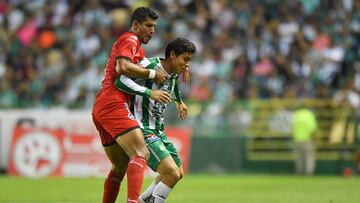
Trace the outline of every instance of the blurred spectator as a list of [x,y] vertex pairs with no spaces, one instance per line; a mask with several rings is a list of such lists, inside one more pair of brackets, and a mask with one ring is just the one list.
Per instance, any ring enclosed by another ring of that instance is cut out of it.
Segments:
[[40,48],[45,49],[51,48],[56,42],[56,37],[54,32],[50,30],[46,30],[44,31],[43,31],[39,34],[38,41]]
[[[59,105],[74,108],[88,108],[96,93],[96,87],[101,84],[100,70],[104,67],[110,46],[128,25],[128,13],[135,7],[141,5],[151,6],[164,17],[159,20],[157,33],[152,41],[144,47],[149,56],[161,54],[166,43],[173,38],[183,36],[195,42],[199,52],[192,64],[192,78],[190,86],[182,85],[184,99],[224,103],[233,100],[253,98],[285,98],[291,89],[292,97],[324,98],[331,99],[335,97],[335,93],[345,90],[344,83],[354,76],[353,82],[355,87],[352,98],[359,97],[360,87],[360,37],[360,1],[348,0],[337,1],[331,0],[306,0],[284,1],[277,0],[251,1],[242,0],[212,1],[199,1],[195,0],[177,1],[160,0],[150,1],[120,1],[102,0],[78,1],[60,0],[52,1],[48,0],[28,1],[21,0],[9,1],[0,0],[0,65],[1,95],[7,95],[1,98],[0,108],[27,107],[50,107]],[[10,103],[16,98],[27,101]]]
[[293,139],[295,144],[296,162],[295,160],[296,173],[300,175],[313,175],[315,168],[315,147],[313,141],[314,135],[317,129],[317,122],[314,113],[310,110],[303,105],[305,104],[300,104],[298,109],[296,109],[293,115]]

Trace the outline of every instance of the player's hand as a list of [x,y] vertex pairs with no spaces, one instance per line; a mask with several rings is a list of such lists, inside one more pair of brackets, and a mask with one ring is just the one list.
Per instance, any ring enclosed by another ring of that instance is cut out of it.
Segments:
[[189,84],[190,82],[190,73],[188,65],[183,72],[183,81],[185,84]]
[[187,115],[188,110],[186,105],[184,104],[186,103],[180,102],[175,103],[178,105],[176,105],[178,112],[178,114],[179,118],[183,120],[184,119],[188,116]]
[[160,68],[156,70],[156,74],[154,80],[154,82],[158,84],[162,84],[166,81],[167,77],[168,74],[166,73],[164,69]]
[[159,90],[153,90],[150,96],[151,97],[149,98],[162,103],[165,104],[171,103],[171,97],[169,93],[165,91]]

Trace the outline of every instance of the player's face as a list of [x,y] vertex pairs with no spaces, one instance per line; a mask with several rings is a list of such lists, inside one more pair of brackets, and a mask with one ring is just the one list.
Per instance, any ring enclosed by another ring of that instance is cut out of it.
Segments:
[[141,23],[138,24],[137,35],[139,38],[141,42],[141,43],[146,44],[149,42],[155,30],[156,24],[157,26],[157,21],[151,18],[146,18],[146,20]]
[[176,56],[174,52],[172,54],[172,69],[173,73],[178,74],[182,73],[186,68],[190,66],[190,62],[192,58],[192,53],[186,52],[177,56]]

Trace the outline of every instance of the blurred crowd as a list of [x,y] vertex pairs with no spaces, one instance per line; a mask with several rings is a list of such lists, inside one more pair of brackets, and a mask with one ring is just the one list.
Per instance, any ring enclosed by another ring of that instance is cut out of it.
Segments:
[[198,51],[191,65],[191,84],[182,86],[183,97],[190,100],[222,103],[255,98],[291,98],[298,97],[332,99],[349,103],[354,108],[360,108],[360,1],[354,0],[211,0],[158,0],[152,1],[106,0],[0,0],[0,108],[43,108],[64,106],[68,108],[91,108],[99,86],[103,77],[103,71],[112,45],[119,35],[129,29],[129,17],[134,9],[139,6],[149,6],[155,9],[159,14],[157,30],[151,42],[144,46],[148,57],[163,56],[166,44],[175,37],[184,37],[196,43]]

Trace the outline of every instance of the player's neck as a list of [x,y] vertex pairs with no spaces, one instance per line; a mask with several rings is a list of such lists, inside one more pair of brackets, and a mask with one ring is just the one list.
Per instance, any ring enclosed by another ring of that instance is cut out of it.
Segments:
[[138,39],[140,41],[141,44],[141,41],[139,39],[139,37],[133,28],[130,28],[127,32],[133,33]]
[[174,73],[172,72],[170,66],[170,62],[168,60],[164,59],[160,59],[160,62],[165,71],[169,74],[170,74]]
[[136,33],[132,27],[127,31],[130,32],[136,35]]

